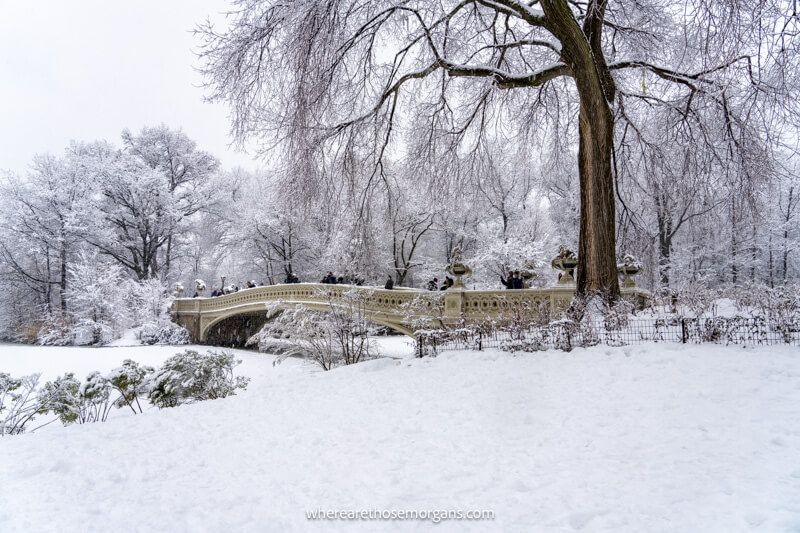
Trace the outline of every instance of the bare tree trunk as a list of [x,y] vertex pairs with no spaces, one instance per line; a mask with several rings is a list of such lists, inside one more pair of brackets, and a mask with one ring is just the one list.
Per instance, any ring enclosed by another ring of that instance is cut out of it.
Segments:
[[52,311],[52,286],[50,274],[51,268],[50,253],[49,248],[45,248],[46,266],[45,290],[46,304],[46,310],[49,315]]
[[579,122],[580,141],[578,158],[579,162],[581,215],[579,238],[579,263],[577,275],[577,292],[582,295],[594,293],[604,293],[611,302],[620,296],[616,264],[615,243],[615,210],[612,169],[613,121],[609,107],[601,93],[593,104],[582,99]]
[[609,102],[614,100],[616,88],[606,63],[601,42],[606,0],[592,1],[581,29],[565,0],[542,0],[542,7],[553,23],[551,30],[563,44],[562,54],[573,74],[580,99],[578,164],[579,168],[581,208],[577,281],[577,296],[600,294],[609,301],[617,300],[620,293],[616,264],[614,183],[612,171],[612,157],[614,137],[614,121]]
[[66,295],[67,287],[67,245],[62,241],[60,252],[60,303],[62,312],[66,315],[67,309],[67,299]]
[[172,246],[172,241],[173,237],[171,233],[167,239],[165,255],[164,267],[163,276],[165,280],[168,278],[170,271],[171,266]]

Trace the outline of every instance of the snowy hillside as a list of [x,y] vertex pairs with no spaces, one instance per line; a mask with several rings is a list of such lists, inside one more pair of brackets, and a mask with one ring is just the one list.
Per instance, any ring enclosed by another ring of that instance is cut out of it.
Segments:
[[[757,351],[713,346],[649,345],[633,348],[604,348],[514,356],[503,352],[456,352],[425,359],[382,359],[323,373],[295,359],[273,367],[271,356],[242,352],[241,372],[254,378],[247,390],[235,397],[130,416],[119,416],[101,424],[47,428],[43,432],[0,439],[0,531],[156,531],[417,530],[421,522],[309,522],[305,513],[317,510],[454,510],[494,510],[495,520],[439,523],[436,531],[786,531],[800,528],[800,358],[796,349],[777,347]],[[153,363],[176,349],[134,347],[139,360]],[[0,369],[14,372],[14,348],[0,347]],[[62,358],[48,360],[70,370],[70,348],[53,348]]]

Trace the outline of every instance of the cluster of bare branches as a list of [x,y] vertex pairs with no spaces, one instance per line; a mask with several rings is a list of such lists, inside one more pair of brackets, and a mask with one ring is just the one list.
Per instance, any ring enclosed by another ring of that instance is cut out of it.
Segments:
[[[210,99],[229,103],[233,119],[232,131],[239,140],[256,139],[266,154],[282,153],[289,188],[314,195],[333,190],[352,198],[360,220],[369,217],[369,201],[375,188],[391,195],[392,165],[412,169],[419,191],[453,191],[464,185],[463,168],[478,168],[488,153],[481,147],[499,143],[521,154],[519,165],[541,158],[545,172],[578,175],[574,188],[579,191],[579,292],[604,291],[613,298],[618,291],[615,268],[616,242],[633,228],[657,235],[662,256],[660,278],[668,283],[671,242],[686,223],[716,207],[721,201],[706,194],[717,178],[740,185],[748,193],[771,168],[769,163],[776,120],[791,121],[796,111],[792,93],[796,78],[797,18],[791,3],[774,0],[751,2],[735,0],[669,2],[658,0],[630,3],[611,0],[542,0],[362,1],[316,0],[298,5],[272,1],[240,0],[222,32],[209,25],[198,28],[203,44],[200,53]],[[652,200],[650,213],[635,208],[632,191],[643,190]],[[687,177],[687,186],[674,191],[675,176]]]

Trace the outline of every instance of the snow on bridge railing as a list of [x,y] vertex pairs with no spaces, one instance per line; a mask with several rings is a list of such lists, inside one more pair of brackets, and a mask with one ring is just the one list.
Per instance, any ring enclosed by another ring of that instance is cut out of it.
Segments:
[[[522,314],[541,316],[549,316],[568,307],[574,294],[575,286],[564,286],[511,290],[506,289],[490,290],[467,290],[429,291],[407,288],[389,290],[377,287],[312,283],[299,283],[256,287],[217,297],[176,298],[173,310],[176,314],[214,314],[232,312],[238,309],[272,303],[335,305],[346,300],[350,294],[362,297],[365,311],[398,317],[440,317],[446,321],[465,320],[469,322],[484,322],[494,317],[508,317]],[[636,288],[622,290],[623,296],[640,300],[638,307],[649,297],[649,292]]]

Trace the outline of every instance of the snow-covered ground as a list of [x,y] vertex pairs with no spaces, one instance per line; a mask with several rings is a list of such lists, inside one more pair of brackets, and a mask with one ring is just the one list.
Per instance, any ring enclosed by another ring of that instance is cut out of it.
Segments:
[[[423,524],[442,531],[798,531],[800,522],[800,351],[787,346],[753,350],[729,347],[663,344],[514,355],[497,351],[445,353],[436,358],[382,359],[324,373],[297,359],[273,366],[273,357],[241,351],[241,373],[254,378],[247,391],[226,399],[111,419],[106,423],[67,427],[0,439],[0,531],[155,531],[418,530]],[[155,365],[177,348],[153,347],[89,349],[0,346],[0,371],[56,373],[111,368],[125,357]],[[493,510],[495,520],[444,523],[308,521],[306,511],[327,510]]]

